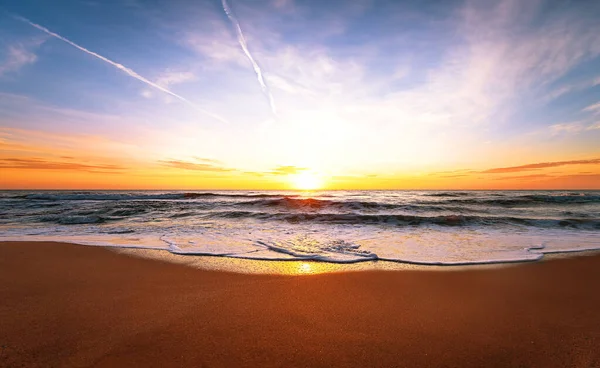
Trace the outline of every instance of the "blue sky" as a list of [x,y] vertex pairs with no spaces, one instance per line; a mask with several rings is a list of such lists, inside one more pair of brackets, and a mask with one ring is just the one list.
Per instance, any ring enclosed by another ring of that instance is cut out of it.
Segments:
[[[199,158],[219,161],[221,165],[242,172],[267,173],[280,166],[295,166],[332,176],[389,175],[421,175],[438,170],[479,169],[544,162],[600,158],[600,1],[301,1],[295,0],[161,1],[121,0],[117,1],[0,1],[0,137],[6,146],[1,148],[2,157],[59,159],[65,149],[82,150],[73,143],[82,136],[101,142],[85,158],[99,163],[119,159],[125,166],[144,167],[172,161],[191,162]],[[15,145],[35,145],[45,134],[44,149],[14,150]]]

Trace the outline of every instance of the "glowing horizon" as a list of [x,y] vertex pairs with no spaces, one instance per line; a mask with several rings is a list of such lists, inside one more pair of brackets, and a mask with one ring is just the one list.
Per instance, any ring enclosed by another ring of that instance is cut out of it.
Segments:
[[327,2],[276,0],[250,2],[241,0],[189,3],[127,1],[104,4],[91,1],[67,5],[40,4],[27,0],[7,6],[0,20],[0,189],[480,189],[600,189],[600,40],[600,3],[559,4],[551,0],[529,3],[507,0],[491,3],[473,1],[404,3],[391,1]]

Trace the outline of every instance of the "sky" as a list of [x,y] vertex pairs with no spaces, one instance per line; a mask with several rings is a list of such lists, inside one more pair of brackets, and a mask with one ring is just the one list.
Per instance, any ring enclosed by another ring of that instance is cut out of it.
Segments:
[[0,0],[0,189],[14,189],[370,189],[600,189],[600,1],[516,1],[445,1],[143,0]]

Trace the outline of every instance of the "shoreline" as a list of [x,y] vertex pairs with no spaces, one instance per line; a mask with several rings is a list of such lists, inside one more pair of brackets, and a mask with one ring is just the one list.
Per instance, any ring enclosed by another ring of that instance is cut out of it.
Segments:
[[[557,259],[596,255],[600,255],[600,249],[569,250],[545,253],[531,253],[541,255],[540,259],[529,259],[485,262],[446,264],[422,263],[410,261],[396,261],[380,259],[351,262],[334,262],[309,259],[272,259],[250,258],[211,254],[182,254],[172,253],[167,249],[110,245],[92,242],[79,242],[75,240],[39,240],[0,240],[0,244],[5,243],[29,243],[70,244],[84,247],[101,248],[117,253],[139,258],[154,260],[183,265],[203,270],[229,272],[246,274],[289,275],[377,271],[402,271],[409,270],[432,271],[445,271],[480,270],[502,268],[542,262]],[[538,249],[534,247],[534,251]]]
[[103,248],[60,243],[0,242],[0,343],[0,366],[92,366],[96,367],[143,366],[271,367],[280,366],[393,367],[397,366],[498,367],[512,366],[577,367],[600,366],[600,294],[596,291],[600,278],[600,255],[573,257],[494,268],[433,272],[423,270],[343,272],[299,276],[246,274],[201,269],[125,255]]

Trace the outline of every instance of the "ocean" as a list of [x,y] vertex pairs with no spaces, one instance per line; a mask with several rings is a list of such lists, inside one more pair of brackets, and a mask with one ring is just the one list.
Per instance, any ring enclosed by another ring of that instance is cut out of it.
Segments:
[[429,265],[465,265],[539,260],[546,254],[600,249],[600,191],[321,191],[309,192],[285,191],[0,191],[0,241],[17,240],[52,240],[113,247],[157,249],[192,257],[205,255],[238,258],[281,261],[296,260],[310,260],[339,263],[365,262],[378,260]]

